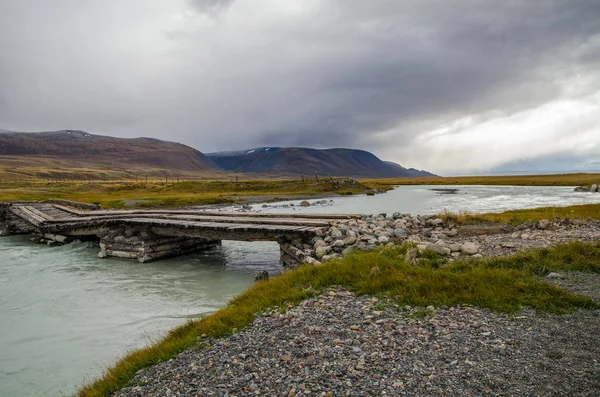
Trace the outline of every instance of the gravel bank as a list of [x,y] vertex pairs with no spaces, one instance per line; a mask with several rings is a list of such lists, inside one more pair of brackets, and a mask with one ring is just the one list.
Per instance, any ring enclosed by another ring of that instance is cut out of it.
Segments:
[[[371,396],[375,395],[460,396],[600,396],[600,311],[579,311],[570,315],[554,316],[539,315],[527,310],[516,315],[504,315],[469,306],[431,308],[424,317],[424,308],[402,307],[367,296],[357,297],[345,290],[334,290],[314,299],[308,300],[282,314],[275,310],[257,317],[253,325],[233,336],[218,340],[206,340],[204,349],[186,351],[173,360],[140,371],[134,381],[135,386],[122,390],[117,396]],[[576,275],[554,281],[580,292],[592,290],[598,299],[598,279]]]

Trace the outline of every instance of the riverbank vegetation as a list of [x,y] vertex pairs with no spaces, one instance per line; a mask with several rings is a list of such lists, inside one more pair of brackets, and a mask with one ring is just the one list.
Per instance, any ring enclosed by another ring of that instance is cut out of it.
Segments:
[[4,183],[0,185],[0,201],[39,200],[54,198],[99,204],[102,208],[135,208],[172,207],[196,205],[221,204],[252,201],[266,201],[273,197],[286,198],[326,195],[342,195],[364,193],[371,190],[370,186],[347,179],[327,179],[325,180],[270,180],[248,181],[226,181],[138,182],[122,182],[108,183],[86,182],[55,182],[33,181]]
[[79,392],[78,396],[108,396],[128,384],[138,370],[171,358],[185,349],[195,347],[201,348],[203,337],[217,338],[231,334],[251,324],[256,315],[272,307],[286,308],[319,293],[329,287],[340,286],[360,294],[374,295],[402,304],[422,307],[429,306],[469,304],[501,312],[515,312],[526,306],[542,312],[563,313],[578,309],[600,309],[600,304],[587,297],[573,294],[543,281],[543,277],[552,271],[570,271],[575,270],[600,274],[600,244],[574,243],[517,254],[508,258],[468,259],[450,263],[434,254],[428,256],[417,266],[405,262],[404,258],[410,245],[406,244],[392,248],[353,254],[343,259],[316,266],[306,266],[255,285],[231,301],[228,306],[202,319],[190,322],[170,332],[166,338],[149,347],[133,352],[106,371],[103,377],[86,386]]
[[580,219],[585,220],[596,219],[600,219],[600,204],[588,204],[584,205],[578,205],[563,207],[543,207],[528,209],[511,210],[500,213],[472,214],[465,212],[460,214],[448,212],[439,215],[446,222],[452,221],[459,224],[474,224],[495,222],[508,223],[515,225],[522,224],[528,222],[534,222],[545,219]]
[[396,178],[363,180],[363,182],[374,186],[403,185],[485,185],[508,186],[589,186],[600,183],[600,173],[573,173],[570,174],[530,175],[492,176],[469,176],[447,177]]

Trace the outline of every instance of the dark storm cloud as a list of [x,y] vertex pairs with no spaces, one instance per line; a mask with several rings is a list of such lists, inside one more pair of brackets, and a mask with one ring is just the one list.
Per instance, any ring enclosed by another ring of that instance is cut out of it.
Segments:
[[[376,0],[353,2],[345,0],[317,1],[239,0],[121,1],[88,2],[57,0],[52,2],[0,0],[0,127],[21,130],[79,128],[92,132],[129,136],[147,135],[185,142],[206,151],[257,146],[293,145],[319,147],[341,146],[366,148],[399,161],[416,150],[415,158],[425,157],[423,141],[435,131],[464,116],[481,123],[560,100],[585,98],[600,91],[600,3],[596,0],[493,1],[471,0],[396,1]],[[439,134],[454,134],[459,141],[464,134],[463,128],[445,129]]]

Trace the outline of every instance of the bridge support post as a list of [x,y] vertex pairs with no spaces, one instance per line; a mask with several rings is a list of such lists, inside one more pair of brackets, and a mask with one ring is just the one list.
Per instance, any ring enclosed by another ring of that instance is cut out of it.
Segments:
[[9,227],[7,218],[8,208],[8,204],[6,203],[0,203],[0,236],[9,234]]
[[187,254],[199,251],[210,249],[221,244],[221,240],[210,240],[202,238],[176,237],[169,237],[159,236],[153,233],[149,230],[142,230],[126,227],[118,228],[103,228],[99,230],[98,235],[100,238],[100,253],[97,255],[102,258],[111,257],[116,257],[126,259],[135,259],[141,262],[149,262],[155,260]]
[[278,237],[277,241],[280,247],[280,262],[284,271],[295,269],[299,267],[303,264],[306,257],[310,255],[305,251],[311,248],[310,242],[300,239],[290,240],[282,237]]

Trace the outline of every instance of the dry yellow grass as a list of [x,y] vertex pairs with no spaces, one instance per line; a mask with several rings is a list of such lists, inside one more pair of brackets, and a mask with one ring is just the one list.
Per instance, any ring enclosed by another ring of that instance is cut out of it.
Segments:
[[517,186],[585,186],[600,182],[600,174],[596,173],[574,173],[572,174],[534,175],[496,176],[471,176],[449,177],[398,178],[380,179],[370,179],[360,180],[364,183],[372,185],[494,185]]
[[339,186],[327,180],[318,182],[293,180],[264,180],[262,181],[243,181],[237,182],[211,181],[167,182],[126,182],[104,183],[68,182],[49,182],[35,181],[0,183],[0,201],[39,200],[55,198],[100,204],[103,208],[144,207],[169,207],[226,203],[241,201],[243,196],[258,196],[272,197],[288,195],[311,195],[327,193],[335,194],[364,193],[369,187],[358,183]]

